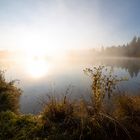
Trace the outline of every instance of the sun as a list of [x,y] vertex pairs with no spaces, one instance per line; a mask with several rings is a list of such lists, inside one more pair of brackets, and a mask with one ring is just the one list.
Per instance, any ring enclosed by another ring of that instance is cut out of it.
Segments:
[[29,58],[31,59],[27,61],[26,64],[26,70],[31,77],[34,78],[41,78],[47,74],[48,72],[48,68],[47,61],[43,59],[36,56],[33,58]]

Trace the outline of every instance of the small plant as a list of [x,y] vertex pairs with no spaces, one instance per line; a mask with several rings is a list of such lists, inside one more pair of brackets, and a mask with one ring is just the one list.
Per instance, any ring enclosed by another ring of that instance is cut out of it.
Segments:
[[85,74],[89,76],[92,80],[92,86],[91,84],[92,92],[92,98],[93,96],[92,100],[95,106],[95,110],[96,112],[100,111],[103,101],[106,95],[107,95],[109,99],[111,96],[111,95],[116,88],[116,85],[121,81],[127,80],[124,78],[117,78],[117,76],[115,75],[113,75],[113,68],[109,69],[109,68],[102,66],[98,66],[100,67],[94,67],[93,69],[87,68],[84,70]]

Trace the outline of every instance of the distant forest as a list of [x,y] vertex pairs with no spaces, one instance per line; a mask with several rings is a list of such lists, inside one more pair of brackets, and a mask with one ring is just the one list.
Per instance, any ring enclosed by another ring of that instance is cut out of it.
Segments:
[[140,37],[136,37],[136,35],[129,44],[128,42],[126,45],[113,46],[104,48],[105,47],[102,47],[100,52],[99,52],[101,56],[113,56],[118,57],[116,56],[131,57],[140,57]]

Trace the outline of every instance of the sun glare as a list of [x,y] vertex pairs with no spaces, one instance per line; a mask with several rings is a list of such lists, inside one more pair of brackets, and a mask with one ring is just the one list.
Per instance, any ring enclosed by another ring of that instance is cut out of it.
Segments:
[[26,68],[29,75],[33,78],[40,78],[44,76],[48,73],[48,66],[46,61],[42,59],[35,57],[37,58],[35,58],[28,60]]

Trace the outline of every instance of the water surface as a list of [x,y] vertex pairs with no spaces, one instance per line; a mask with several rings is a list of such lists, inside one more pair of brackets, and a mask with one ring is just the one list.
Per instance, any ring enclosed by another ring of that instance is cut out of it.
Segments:
[[90,89],[91,79],[84,74],[83,69],[87,68],[91,68],[95,66],[102,65],[114,68],[114,73],[120,77],[128,77],[129,80],[121,82],[118,86],[122,93],[127,92],[127,94],[140,95],[139,91],[140,87],[140,59],[132,58],[115,58],[93,59],[87,60],[77,59],[61,61],[58,62],[56,61],[53,62],[45,60],[38,60],[36,57],[34,60],[30,61],[5,60],[0,60],[0,68],[7,71],[5,73],[7,81],[11,80],[16,79],[20,80],[20,83],[16,85],[21,88],[23,92],[20,99],[20,108],[21,112],[26,113],[37,113],[41,111],[42,107],[42,101],[46,98],[46,94],[55,94],[60,96],[65,94],[67,91],[67,89],[70,89],[69,92],[71,98],[78,98],[83,97],[87,98],[91,88]]

